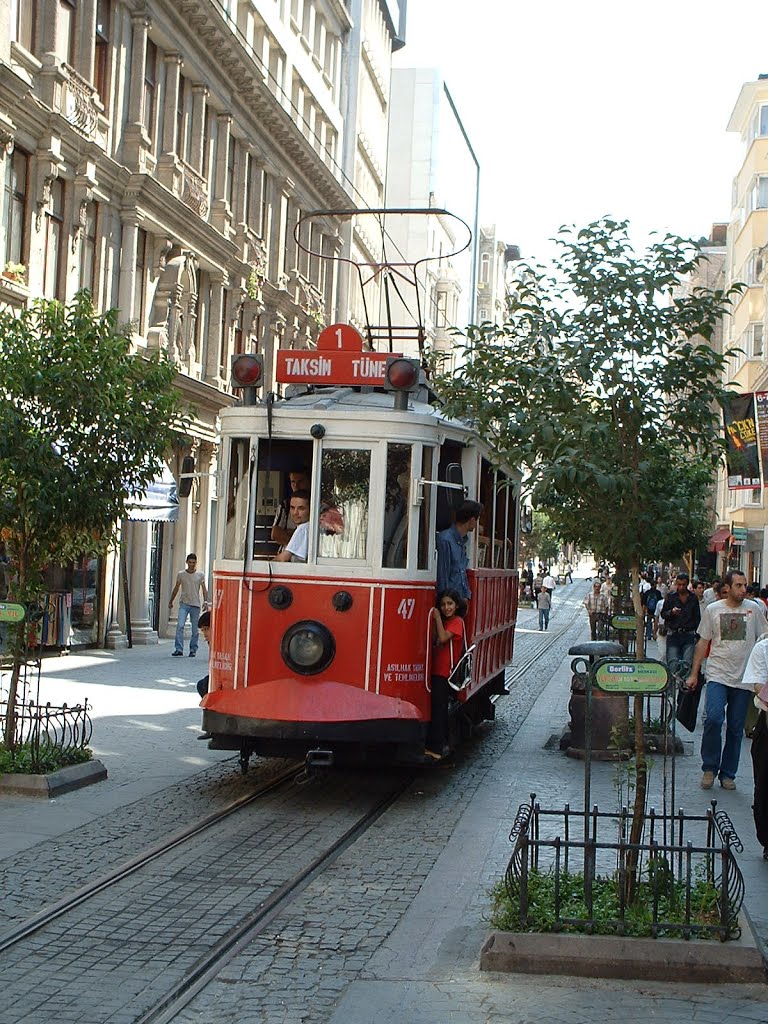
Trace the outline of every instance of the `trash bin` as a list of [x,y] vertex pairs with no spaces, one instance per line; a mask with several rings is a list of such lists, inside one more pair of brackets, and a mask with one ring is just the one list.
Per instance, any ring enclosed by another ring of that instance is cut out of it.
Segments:
[[[570,757],[583,759],[585,748],[587,676],[595,662],[601,658],[626,656],[626,650],[620,643],[609,641],[585,641],[571,647],[568,653],[575,656],[572,665],[571,694],[569,703],[570,723],[570,734],[565,753]],[[628,699],[626,694],[608,694],[593,686],[592,691],[592,757],[596,760],[617,760],[621,755],[611,745],[613,730],[618,727],[626,736],[629,731]]]

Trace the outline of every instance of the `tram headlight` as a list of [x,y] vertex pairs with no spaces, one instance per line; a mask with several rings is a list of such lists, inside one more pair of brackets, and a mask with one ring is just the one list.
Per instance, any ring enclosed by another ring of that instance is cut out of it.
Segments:
[[300,674],[309,675],[321,672],[330,664],[335,655],[335,643],[332,633],[323,625],[313,620],[305,620],[294,624],[284,634],[281,645],[281,654],[284,661],[289,668]]

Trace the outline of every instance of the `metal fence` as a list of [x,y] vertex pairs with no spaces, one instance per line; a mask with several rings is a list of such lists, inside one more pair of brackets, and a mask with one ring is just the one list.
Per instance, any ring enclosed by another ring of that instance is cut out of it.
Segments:
[[[744,897],[744,880],[733,853],[744,849],[727,814],[713,804],[704,815],[658,814],[651,810],[643,820],[643,842],[629,842],[633,813],[625,808],[616,813],[570,809],[542,810],[532,793],[531,802],[520,806],[509,837],[513,850],[504,879],[509,898],[518,909],[519,926],[524,929],[531,923],[532,903],[531,883],[533,873],[550,875],[554,894],[550,926],[553,932],[569,928],[626,934],[631,907],[625,900],[626,878],[636,858],[638,877],[645,879],[649,932],[653,937],[673,933],[687,937],[710,937],[726,941],[740,936],[739,913]],[[708,921],[693,920],[694,893],[700,882],[716,890],[716,906]],[[596,906],[597,883],[607,879],[615,886],[617,915],[604,917]],[[566,901],[565,890],[572,891],[574,883],[579,885],[585,913],[573,916],[573,901]],[[675,904],[675,920],[664,916],[671,904]],[[555,835],[546,837],[541,833],[552,826]]]
[[[65,704],[59,707],[50,704],[38,705],[31,701],[25,703],[19,702],[12,713],[14,721],[14,739],[13,750],[28,749],[31,756],[33,770],[54,751],[70,754],[87,747],[91,740],[93,728],[88,701],[71,707]],[[8,710],[6,702],[0,702],[0,720],[5,720]]]

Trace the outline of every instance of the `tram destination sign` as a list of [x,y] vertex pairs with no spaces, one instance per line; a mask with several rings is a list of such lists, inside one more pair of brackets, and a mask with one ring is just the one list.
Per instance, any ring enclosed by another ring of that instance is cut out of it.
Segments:
[[277,350],[277,380],[283,383],[300,383],[354,385],[382,385],[385,379],[387,361],[391,354],[373,352]]
[[600,690],[610,693],[626,693],[631,694],[660,693],[665,690],[668,682],[668,673],[665,665],[652,659],[636,660],[605,659],[595,667],[594,682]]
[[277,350],[276,379],[282,383],[299,383],[337,385],[377,386],[385,382],[387,359],[402,353],[363,351],[363,336],[350,324],[332,324],[319,334],[316,351],[302,350]]

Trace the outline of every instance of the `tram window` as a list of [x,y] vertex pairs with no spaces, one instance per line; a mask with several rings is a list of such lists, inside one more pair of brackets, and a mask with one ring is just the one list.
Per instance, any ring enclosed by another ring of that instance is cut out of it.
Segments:
[[244,556],[248,511],[250,448],[249,440],[245,438],[231,438],[227,484],[226,517],[223,557],[242,560]]
[[[418,569],[428,569],[430,565],[430,558],[431,552],[434,548],[434,536],[430,530],[431,509],[434,498],[434,488],[427,486],[423,488],[423,499],[420,507],[419,518],[418,551]],[[422,462],[421,477],[426,480],[433,480],[434,449],[426,446],[422,452]]]
[[320,508],[317,551],[319,557],[365,560],[367,556],[368,521],[371,463],[371,453],[369,449],[324,448],[322,454],[320,488]]
[[409,500],[411,481],[412,447],[407,444],[387,444],[386,483],[384,502],[384,523],[382,557],[382,566],[389,568],[405,568],[407,563]]

